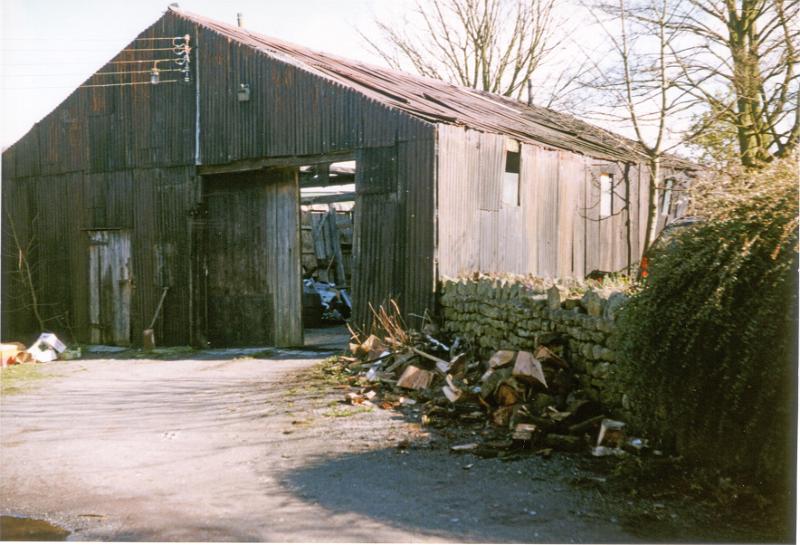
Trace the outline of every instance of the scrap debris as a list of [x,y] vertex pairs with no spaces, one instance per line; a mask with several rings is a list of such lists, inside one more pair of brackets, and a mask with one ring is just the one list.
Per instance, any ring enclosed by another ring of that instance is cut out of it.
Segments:
[[472,439],[450,447],[452,452],[471,452],[483,457],[512,456],[528,453],[548,457],[554,451],[591,453],[596,456],[619,455],[642,451],[647,445],[642,439],[626,437],[624,423],[609,419],[607,409],[584,394],[559,342],[541,344],[533,351],[497,350],[487,359],[480,359],[477,351],[464,346],[462,339],[446,339],[435,324],[427,320],[420,332],[406,328],[395,301],[390,301],[388,312],[383,306],[373,310],[374,319],[371,334],[361,334],[351,329],[350,358],[345,358],[347,371],[351,374],[350,383],[359,391],[346,394],[345,403],[374,405],[385,409],[403,407],[419,415],[422,424],[441,430],[446,435],[456,436],[455,430],[472,434]]
[[0,344],[0,366],[5,367],[12,365],[35,363],[45,363],[60,359],[64,360],[75,359],[81,356],[80,348],[69,349],[54,333],[42,333],[30,347],[26,348],[24,344],[17,342]]

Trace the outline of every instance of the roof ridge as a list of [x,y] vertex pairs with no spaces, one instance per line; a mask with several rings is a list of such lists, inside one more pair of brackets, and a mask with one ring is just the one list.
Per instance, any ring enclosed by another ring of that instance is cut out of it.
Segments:
[[[379,66],[306,47],[171,6],[167,11],[237,42],[304,70],[350,88],[385,105],[429,122],[461,125],[475,130],[509,135],[518,139],[603,159],[630,161],[640,161],[646,158],[647,153],[641,144],[620,134],[585,121],[571,114],[533,104],[529,105],[514,98],[390,68]],[[692,163],[671,154],[670,159],[685,166]]]

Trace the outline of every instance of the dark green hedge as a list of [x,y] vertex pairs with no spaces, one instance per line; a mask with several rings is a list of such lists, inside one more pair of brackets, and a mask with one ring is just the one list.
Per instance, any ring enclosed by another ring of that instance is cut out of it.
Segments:
[[708,220],[676,236],[667,249],[652,259],[648,281],[626,306],[619,321],[620,379],[630,398],[634,424],[650,436],[675,447],[684,457],[746,478],[755,484],[784,486],[792,476],[796,408],[798,283],[798,192],[796,167],[789,164],[712,185],[717,190],[699,194],[699,210]]

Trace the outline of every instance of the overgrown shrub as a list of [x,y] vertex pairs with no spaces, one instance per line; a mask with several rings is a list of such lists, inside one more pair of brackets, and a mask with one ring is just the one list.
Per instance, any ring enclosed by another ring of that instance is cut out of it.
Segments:
[[797,163],[788,161],[763,171],[712,180],[699,186],[695,193],[696,213],[707,220],[677,235],[663,251],[652,259],[648,281],[626,306],[619,320],[619,377],[630,399],[635,425],[652,437],[672,444],[684,456],[761,485],[786,485],[792,474],[795,430],[797,358],[798,182]]

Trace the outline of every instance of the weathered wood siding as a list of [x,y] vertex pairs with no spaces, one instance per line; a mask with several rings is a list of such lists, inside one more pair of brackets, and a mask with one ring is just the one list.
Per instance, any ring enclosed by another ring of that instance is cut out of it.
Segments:
[[[548,277],[583,277],[593,270],[616,271],[624,269],[629,261],[628,238],[631,242],[630,261],[637,262],[642,248],[646,207],[647,172],[638,166],[599,160],[566,151],[552,150],[530,144],[521,144],[519,206],[502,204],[501,193],[506,137],[441,124],[438,128],[437,197],[438,238],[437,243],[438,274],[451,277],[478,271],[532,274]],[[612,215],[601,219],[599,180],[601,173],[613,176]],[[633,205],[626,206],[628,198]]]
[[215,345],[251,346],[256,345],[302,346],[303,336],[301,317],[301,276],[299,256],[299,190],[295,172],[288,170],[212,176],[206,182],[205,200],[208,208],[207,274],[208,292],[207,308],[208,322],[208,340]]

